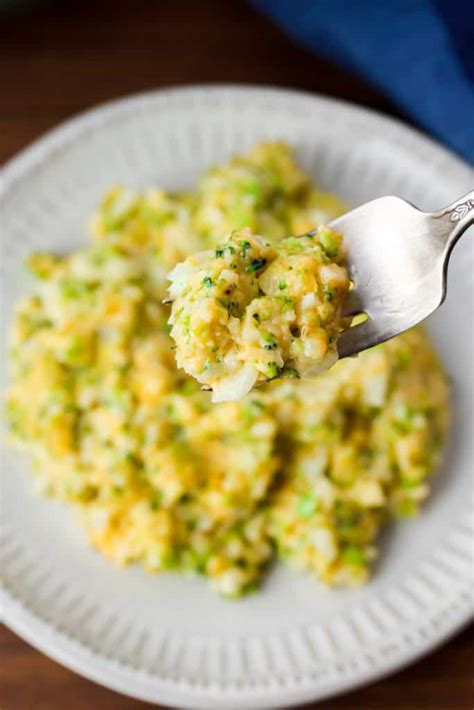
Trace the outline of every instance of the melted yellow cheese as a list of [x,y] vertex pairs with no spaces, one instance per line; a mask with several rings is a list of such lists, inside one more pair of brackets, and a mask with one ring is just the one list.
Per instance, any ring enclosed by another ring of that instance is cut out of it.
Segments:
[[[274,245],[287,234],[298,234],[330,220],[345,209],[336,198],[316,190],[282,143],[261,144],[247,154],[208,171],[193,192],[178,195],[155,189],[140,193],[119,186],[109,191],[91,219],[92,241],[67,257],[37,253],[28,262],[37,280],[34,294],[20,302],[12,328],[10,385],[7,394],[7,415],[13,441],[30,454],[40,490],[74,506],[92,544],[118,564],[140,561],[150,572],[173,570],[205,574],[218,591],[230,597],[253,589],[276,554],[310,571],[327,584],[354,584],[366,579],[380,525],[392,515],[415,515],[428,490],[427,480],[438,458],[448,421],[448,385],[429,343],[421,330],[410,332],[353,360],[344,360],[313,380],[284,379],[263,385],[239,402],[213,404],[192,378],[176,368],[168,321],[171,310],[161,303],[166,294],[166,274],[176,263],[203,249],[215,248],[218,240],[234,228],[249,227]],[[274,260],[264,278],[263,288],[271,295],[281,280],[289,281],[285,263]]]

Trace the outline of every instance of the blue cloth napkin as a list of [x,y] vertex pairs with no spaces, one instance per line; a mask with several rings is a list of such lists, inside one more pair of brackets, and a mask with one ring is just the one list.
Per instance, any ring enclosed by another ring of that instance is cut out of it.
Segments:
[[269,16],[289,34],[306,47],[356,72],[371,82],[423,127],[470,162],[474,164],[474,1],[462,0],[252,0],[253,4]]

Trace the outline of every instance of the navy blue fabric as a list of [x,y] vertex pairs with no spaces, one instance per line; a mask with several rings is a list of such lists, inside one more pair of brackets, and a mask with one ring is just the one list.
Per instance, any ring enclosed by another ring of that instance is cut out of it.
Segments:
[[435,5],[438,9],[441,16],[452,36],[452,43],[471,81],[474,82],[474,3],[470,0],[434,0]]
[[[371,82],[423,127],[470,162],[474,164],[474,83],[470,70],[474,63],[474,44],[467,41],[474,26],[474,2],[465,3],[459,0],[394,0],[252,0],[253,4],[269,16],[290,35],[306,47],[339,63],[356,72]],[[456,27],[462,27],[457,34]]]

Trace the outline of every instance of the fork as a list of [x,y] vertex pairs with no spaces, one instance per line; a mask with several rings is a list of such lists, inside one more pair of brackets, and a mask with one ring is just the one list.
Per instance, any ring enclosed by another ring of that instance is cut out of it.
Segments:
[[346,250],[348,272],[354,286],[346,298],[343,310],[344,315],[351,316],[362,313],[366,314],[366,320],[344,331],[338,341],[339,357],[347,357],[383,342],[414,326],[427,317],[442,304],[446,296],[447,268],[452,250],[458,239],[474,222],[474,190],[439,211],[432,213],[422,212],[405,200],[392,196],[381,197],[365,204],[332,221],[329,226],[342,234]]

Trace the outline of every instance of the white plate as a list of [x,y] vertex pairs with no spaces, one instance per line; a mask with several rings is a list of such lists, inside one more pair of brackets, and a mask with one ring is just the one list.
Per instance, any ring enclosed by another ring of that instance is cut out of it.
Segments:
[[[86,545],[82,532],[65,506],[34,496],[28,461],[9,451],[4,454],[2,600],[6,623],[36,646],[69,667],[109,687],[146,700],[196,708],[269,708],[326,697],[384,675],[430,650],[467,621],[471,607],[470,475],[473,456],[472,354],[472,234],[454,250],[447,302],[431,321],[431,331],[454,383],[455,428],[444,468],[435,478],[432,496],[419,520],[395,524],[385,539],[382,559],[370,584],[357,590],[329,591],[318,587],[313,580],[281,567],[272,572],[261,593],[236,602],[220,599],[200,580],[187,580],[169,575],[149,577],[138,566],[119,571]],[[22,153],[4,171],[0,206],[3,220],[6,322],[11,318],[10,306],[29,286],[20,263],[32,248],[67,250],[85,241],[84,220],[108,185],[120,181],[134,186],[161,185],[170,188],[188,187],[209,164],[223,161],[263,138],[282,138],[295,144],[298,158],[321,184],[355,204],[385,193],[401,194],[423,208],[439,208],[472,187],[472,174],[467,166],[440,147],[401,124],[347,104],[301,93],[264,88],[200,87],[156,92],[111,103],[66,123]]]

